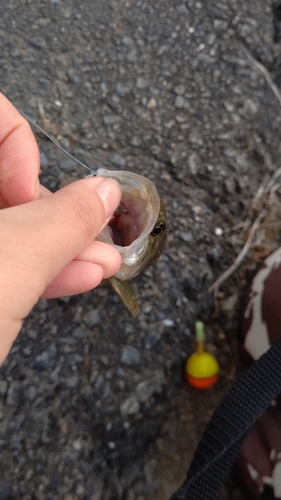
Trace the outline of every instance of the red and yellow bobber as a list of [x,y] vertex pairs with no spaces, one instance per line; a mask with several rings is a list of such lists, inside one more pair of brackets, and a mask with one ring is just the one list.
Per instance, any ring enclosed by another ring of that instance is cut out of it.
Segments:
[[189,357],[186,363],[185,368],[186,378],[190,385],[198,389],[206,389],[213,386],[219,378],[219,366],[217,360],[210,354],[204,351],[204,325],[200,320],[195,323],[196,338],[197,348],[196,352]]

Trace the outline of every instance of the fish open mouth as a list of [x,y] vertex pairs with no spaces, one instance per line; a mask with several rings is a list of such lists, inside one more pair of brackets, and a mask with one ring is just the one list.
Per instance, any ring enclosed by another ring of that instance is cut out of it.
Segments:
[[124,193],[121,201],[108,224],[109,233],[112,240],[113,244],[123,247],[126,247],[130,245],[141,235],[147,223],[147,215],[146,205],[140,197],[133,196],[127,193]]
[[108,225],[113,243],[119,246],[129,246],[138,236],[137,232],[134,226],[134,222],[130,214],[124,205],[121,203],[116,210],[113,215]]
[[154,185],[149,179],[134,173],[126,171],[111,171],[100,168],[96,173],[101,176],[113,178],[119,182],[122,192],[121,202],[109,222],[98,235],[96,239],[114,246],[121,256],[122,260],[121,266],[115,277],[122,280],[129,280],[137,275],[149,252],[149,238],[158,218],[160,209],[160,198]]

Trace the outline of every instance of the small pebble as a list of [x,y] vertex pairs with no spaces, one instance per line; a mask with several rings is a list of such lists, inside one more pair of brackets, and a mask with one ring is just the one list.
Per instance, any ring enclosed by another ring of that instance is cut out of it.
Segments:
[[141,145],[141,141],[139,137],[135,136],[133,136],[130,143],[132,146],[137,147]]
[[100,374],[99,374],[95,382],[94,386],[96,390],[100,390],[103,386],[105,381],[103,376]]
[[59,166],[62,170],[67,171],[72,171],[76,170],[77,166],[77,163],[73,160],[69,158],[70,159],[62,160],[59,162]]
[[72,445],[75,451],[80,451],[82,448],[82,444],[80,440],[78,439],[74,441]]
[[219,227],[215,228],[215,232],[214,230],[216,236],[222,236],[223,234],[223,229]]
[[18,404],[20,395],[20,387],[19,383],[15,381],[10,384],[7,392],[6,405],[9,406],[15,406]]
[[108,92],[108,88],[106,83],[105,82],[101,82],[100,87],[102,92],[105,94]]
[[44,351],[43,351],[35,357],[31,364],[33,369],[40,371],[46,370],[47,369],[51,367],[55,364],[56,358],[57,350],[54,344],[52,344]]
[[86,338],[88,337],[88,333],[86,329],[80,326],[75,329],[74,328],[73,334],[72,334],[74,338],[81,339]]
[[7,391],[8,385],[7,381],[5,380],[0,380],[0,396],[5,396]]
[[130,92],[130,90],[128,86],[126,84],[119,82],[116,86],[116,91],[118,95],[122,97],[126,95],[126,94]]
[[157,102],[155,98],[151,98],[148,102],[147,104],[147,108],[150,109],[152,109],[156,107],[157,106]]
[[180,232],[179,235],[180,238],[184,241],[188,243],[192,241],[193,240],[193,236],[191,232]]
[[68,138],[67,137],[63,137],[60,139],[60,143],[62,147],[67,149],[70,148],[70,142]]
[[120,154],[116,153],[110,157],[110,162],[114,165],[118,167],[124,167],[126,162],[125,160]]
[[189,156],[188,160],[188,164],[190,172],[192,175],[196,175],[200,169],[201,167],[201,160],[199,156],[196,152],[194,152]]
[[34,386],[29,386],[28,388],[27,386],[26,392],[25,392],[27,400],[31,403],[35,400],[37,393],[36,387]]
[[98,311],[98,310],[95,309],[90,311],[84,316],[83,320],[89,327],[93,327],[99,324],[100,322],[100,315]]
[[63,380],[63,385],[70,389],[74,389],[78,387],[79,383],[79,378],[76,376],[72,376]]
[[106,115],[104,116],[103,117],[103,121],[106,126],[111,126],[120,122],[121,121],[121,117],[118,115]]
[[167,319],[163,319],[162,322],[162,324],[166,327],[171,327],[175,326],[175,322],[172,320],[168,318]]
[[122,415],[126,416],[129,415],[137,414],[140,408],[139,402],[137,400],[136,396],[133,395],[128,398],[121,404],[120,408]]
[[136,348],[132,346],[124,346],[121,351],[120,360],[122,363],[128,365],[128,366],[132,366],[138,364],[140,361],[140,351]]
[[29,357],[32,353],[32,347],[30,346],[28,346],[24,348],[23,347],[22,352],[25,357]]
[[130,47],[134,45],[134,42],[132,38],[126,35],[126,37],[125,35],[122,39],[123,44],[127,46],[128,47]]
[[177,96],[174,103],[175,107],[179,109],[185,109],[189,107],[189,104],[187,100],[182,96],[181,95],[177,95]]
[[155,333],[148,333],[145,338],[145,349],[150,349],[159,341],[161,337],[159,334]]
[[48,167],[49,163],[49,161],[46,155],[42,152],[40,152],[40,165],[43,169],[44,168]]
[[141,77],[140,77],[136,79],[138,80],[137,81],[136,84],[138,89],[145,89],[147,88],[149,84],[147,80]]
[[136,388],[136,394],[139,400],[139,401],[144,402],[151,398],[154,393],[156,393],[161,392],[163,384],[165,379],[164,374],[164,372],[160,371],[156,372],[155,376],[152,377],[139,383]]
[[185,92],[185,86],[180,84],[181,85],[177,85],[174,90],[177,95],[183,95]]

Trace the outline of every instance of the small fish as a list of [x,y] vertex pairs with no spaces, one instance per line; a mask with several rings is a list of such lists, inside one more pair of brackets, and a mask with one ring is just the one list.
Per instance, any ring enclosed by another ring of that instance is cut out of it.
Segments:
[[122,263],[119,271],[109,281],[133,316],[139,314],[139,305],[130,280],[142,272],[160,256],[166,240],[166,213],[164,201],[159,195],[154,184],[147,178],[129,171],[112,171],[102,168],[95,171],[78,160],[67,151],[52,137],[41,128],[38,124],[25,114],[21,112],[24,117],[51,140],[58,147],[83,167],[90,171],[90,175],[95,175],[112,178],[119,182],[122,190],[122,196],[121,201],[108,224],[101,232],[96,239],[107,243],[115,247],[122,257]]
[[119,205],[108,224],[96,238],[115,247],[122,257],[122,263],[119,270],[110,281],[113,287],[134,317],[139,313],[139,306],[132,286],[129,281],[143,271],[159,257],[163,249],[166,239],[166,212],[164,202],[158,193],[154,184],[148,179],[140,175],[127,171],[110,171],[102,168],[97,170],[97,175],[112,178],[119,182],[122,190],[122,197]]

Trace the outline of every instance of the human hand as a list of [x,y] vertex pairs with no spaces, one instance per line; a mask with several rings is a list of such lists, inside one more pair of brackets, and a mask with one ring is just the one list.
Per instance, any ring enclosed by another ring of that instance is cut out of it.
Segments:
[[75,182],[53,194],[39,185],[38,177],[39,167],[39,151],[34,137],[28,124],[7,99],[0,93],[0,329],[0,363],[5,359],[21,327],[22,320],[27,316],[40,297],[48,298],[85,292],[97,286],[103,278],[109,277],[116,273],[121,263],[121,258],[118,252],[109,245],[93,240],[108,221],[120,202],[121,190],[119,185],[115,180],[98,177],[85,179]]

